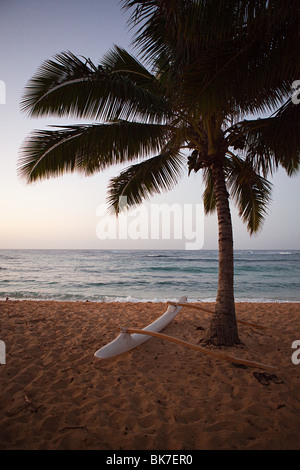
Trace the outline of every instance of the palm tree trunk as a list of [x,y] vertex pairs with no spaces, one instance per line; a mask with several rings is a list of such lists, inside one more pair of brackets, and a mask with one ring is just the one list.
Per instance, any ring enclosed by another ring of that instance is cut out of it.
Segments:
[[216,200],[218,222],[219,234],[219,270],[218,289],[215,307],[207,335],[206,341],[219,345],[230,346],[240,343],[238,332],[235,312],[234,293],[234,263],[233,240],[231,216],[229,204],[229,195],[227,191],[223,166],[220,160],[212,166],[212,172],[214,184],[214,189]]

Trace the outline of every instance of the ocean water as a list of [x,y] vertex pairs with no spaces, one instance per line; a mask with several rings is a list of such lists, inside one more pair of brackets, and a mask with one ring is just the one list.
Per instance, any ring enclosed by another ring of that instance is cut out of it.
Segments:
[[[65,250],[0,250],[0,298],[44,300],[91,301],[160,301],[175,300],[185,294],[190,301],[214,301],[217,293],[218,275],[218,252],[214,250],[184,251]],[[300,301],[300,251],[263,251],[235,251],[235,301],[275,302]]]

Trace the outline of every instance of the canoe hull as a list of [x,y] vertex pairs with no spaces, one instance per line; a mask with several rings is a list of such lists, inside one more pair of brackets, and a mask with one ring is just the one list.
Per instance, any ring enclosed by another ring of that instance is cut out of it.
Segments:
[[[123,331],[116,339],[106,345],[95,352],[95,357],[103,359],[114,357],[129,351],[142,344],[151,338],[150,336],[146,336],[142,334],[133,334],[131,335]],[[181,306],[177,306],[169,305],[167,311],[163,315],[143,329],[146,331],[159,332],[163,330],[176,316],[182,308]],[[178,303],[185,303],[187,300],[186,296],[179,299]]]

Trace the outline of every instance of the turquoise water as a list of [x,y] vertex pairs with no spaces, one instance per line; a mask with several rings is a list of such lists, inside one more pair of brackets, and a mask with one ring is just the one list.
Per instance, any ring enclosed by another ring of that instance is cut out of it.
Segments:
[[[138,251],[94,250],[0,250],[0,298],[21,299],[75,300],[106,301],[162,301],[178,299],[181,295],[186,295],[190,301],[214,301],[217,293],[218,271],[218,252],[214,250],[184,251]],[[235,251],[235,301],[300,301],[300,250],[298,251]]]

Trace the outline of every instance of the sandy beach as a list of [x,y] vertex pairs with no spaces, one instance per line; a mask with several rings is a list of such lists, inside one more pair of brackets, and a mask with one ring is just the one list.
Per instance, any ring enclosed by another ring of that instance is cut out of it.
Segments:
[[[0,339],[6,343],[6,364],[0,365],[0,449],[84,449],[123,450],[262,449],[300,449],[300,365],[293,364],[291,357],[294,351],[291,347],[293,341],[300,340],[300,303],[237,303],[236,308],[238,318],[270,327],[264,331],[240,324],[239,332],[242,345],[225,350],[227,354],[276,366],[276,375],[281,383],[270,381],[264,385],[252,374],[259,369],[237,367],[232,364],[153,337],[143,345],[115,359],[101,360],[94,357],[94,352],[118,335],[120,326],[144,328],[166,310],[166,303],[102,303],[80,302],[18,301],[0,301]],[[209,314],[185,308],[163,332],[195,344],[199,343],[209,323]],[[206,303],[200,305],[212,309],[214,304]]]

